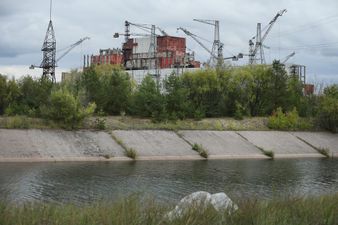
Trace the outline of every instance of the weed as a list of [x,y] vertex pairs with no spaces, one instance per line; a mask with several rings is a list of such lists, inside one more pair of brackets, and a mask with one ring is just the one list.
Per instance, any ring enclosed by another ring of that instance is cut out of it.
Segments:
[[207,150],[204,149],[203,146],[196,143],[195,142],[192,146],[192,149],[198,152],[200,156],[204,158],[208,158],[208,154]]
[[135,160],[137,156],[136,150],[135,150],[132,148],[127,148],[125,151],[126,156],[130,158]]

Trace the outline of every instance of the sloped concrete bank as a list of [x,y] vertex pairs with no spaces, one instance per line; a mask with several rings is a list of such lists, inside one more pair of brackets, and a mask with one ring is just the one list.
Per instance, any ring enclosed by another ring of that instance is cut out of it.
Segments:
[[236,158],[259,159],[268,159],[266,151],[274,152],[274,158],[300,158],[315,157],[319,158],[327,156],[338,157],[338,135],[324,132],[290,132],[268,131],[187,131],[137,130],[116,130],[111,132],[44,130],[32,129],[28,130],[6,129],[0,129],[0,162],[24,162],[47,161],[109,161],[132,160],[126,156],[128,151],[133,150],[136,155],[136,160],[199,160],[204,159],[191,147],[195,144],[202,146],[208,153],[208,159],[231,159]]

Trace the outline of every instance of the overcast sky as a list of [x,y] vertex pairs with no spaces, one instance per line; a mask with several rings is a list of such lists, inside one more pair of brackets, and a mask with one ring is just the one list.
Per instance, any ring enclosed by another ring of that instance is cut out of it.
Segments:
[[[124,38],[112,39],[113,33],[124,31],[124,21],[127,20],[135,23],[154,24],[162,28],[171,35],[185,37],[182,32],[177,33],[176,28],[181,26],[200,36],[212,41],[213,37],[213,27],[192,21],[195,18],[220,20],[221,40],[224,44],[224,57],[241,52],[248,53],[248,40],[255,35],[257,22],[261,22],[263,27],[282,9],[288,9],[287,13],[280,17],[267,38],[265,43],[270,49],[265,49],[266,59],[268,63],[275,59],[283,59],[295,50],[296,55],[288,61],[292,63],[302,64],[307,66],[308,81],[315,83],[338,83],[338,0],[281,0],[277,1],[267,0],[162,0],[130,0],[126,1],[116,0],[87,1],[81,0],[54,0],[52,18],[56,35],[58,49],[66,47],[86,36],[92,37],[75,49],[58,63],[57,74],[59,80],[61,71],[82,67],[83,54],[97,54],[99,49],[121,47]],[[18,77],[28,74],[35,76],[41,76],[41,69],[28,70],[30,64],[40,65],[42,58],[41,48],[49,20],[49,0],[0,0],[0,73]],[[197,61],[206,61],[208,57],[207,52],[196,44],[192,39],[187,37],[187,47],[195,51]],[[249,59],[245,58],[233,65],[246,64]],[[132,28],[132,32],[142,32],[136,28]],[[205,42],[210,47],[211,43]]]

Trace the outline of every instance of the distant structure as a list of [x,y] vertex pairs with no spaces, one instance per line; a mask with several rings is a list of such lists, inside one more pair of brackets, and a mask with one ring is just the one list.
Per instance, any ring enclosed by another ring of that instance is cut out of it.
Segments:
[[117,48],[112,48],[114,49],[107,48],[109,49],[100,49],[98,55],[85,55],[84,58],[84,62],[83,67],[86,68],[91,66],[89,65],[103,65],[107,64],[114,65],[123,65],[123,57],[122,50]]
[[[43,69],[43,73],[42,77],[45,78],[50,78],[54,84],[56,81],[55,77],[56,57],[56,41],[55,34],[52,21],[51,19],[52,9],[52,0],[50,0],[50,18],[49,23],[45,37],[43,45],[41,50],[43,53],[43,59],[39,67]],[[34,67],[32,64],[31,68],[34,69]]]

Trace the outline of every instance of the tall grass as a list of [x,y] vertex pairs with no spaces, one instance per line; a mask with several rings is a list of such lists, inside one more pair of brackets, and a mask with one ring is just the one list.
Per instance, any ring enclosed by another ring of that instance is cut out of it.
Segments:
[[42,204],[9,205],[4,202],[0,203],[0,225],[7,225],[69,225],[109,225],[113,224],[120,225],[164,225],[168,224],[179,225],[217,225],[221,224],[232,225],[314,225],[320,224],[331,225],[338,224],[338,194],[332,196],[309,198],[293,198],[282,200],[259,201],[257,200],[244,200],[237,202],[239,209],[233,213],[226,212],[222,213],[215,211],[213,207],[208,207],[202,211],[200,207],[191,207],[186,214],[181,217],[170,220],[166,217],[167,212],[173,208],[173,205],[162,204],[151,200],[147,200],[137,197],[130,197],[114,203],[99,203],[83,206]]

